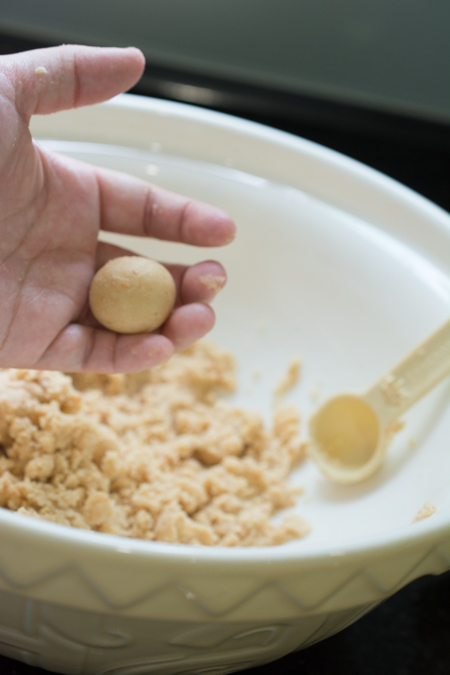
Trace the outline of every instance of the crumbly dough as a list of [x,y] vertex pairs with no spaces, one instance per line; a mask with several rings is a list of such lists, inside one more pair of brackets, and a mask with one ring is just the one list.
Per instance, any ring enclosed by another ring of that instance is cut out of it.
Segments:
[[226,276],[215,276],[211,274],[207,274],[200,277],[200,281],[204,286],[210,290],[214,291],[216,293],[222,289],[226,282]]
[[278,397],[282,397],[298,383],[300,376],[301,361],[297,358],[293,358],[290,363],[287,371],[280,380],[274,390],[274,394]]
[[98,270],[92,281],[89,292],[89,301],[91,310],[96,319],[106,328],[121,334],[133,334],[151,332],[160,327],[168,317],[173,308],[176,297],[176,287],[172,276],[164,266],[157,262],[147,258],[136,256],[122,256],[111,260]]
[[272,431],[265,430],[259,414],[230,406],[219,394],[235,389],[234,364],[231,354],[207,343],[199,343],[163,366],[137,374],[119,375],[65,374],[47,371],[0,370],[0,506],[31,516],[66,525],[131,537],[175,543],[230,546],[273,545],[304,536],[309,527],[299,516],[288,514],[276,525],[270,518],[280,510],[293,505],[300,490],[288,486],[286,479],[291,469],[305,457],[305,446],[299,436],[299,416],[295,409],[288,407],[276,411]]
[[428,518],[433,515],[436,511],[436,507],[429,502],[425,502],[425,503],[417,513],[413,521],[414,524],[414,522],[418,522],[427,518]]

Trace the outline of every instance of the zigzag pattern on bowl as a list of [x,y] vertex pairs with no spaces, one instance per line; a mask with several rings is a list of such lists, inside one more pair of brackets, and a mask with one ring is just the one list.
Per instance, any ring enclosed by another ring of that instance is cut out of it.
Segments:
[[26,599],[8,592],[0,592],[0,653],[11,658],[19,659],[30,665],[70,674],[121,675],[142,675],[154,672],[175,675],[191,673],[225,673],[250,667],[274,660],[290,652],[336,632],[355,620],[371,606],[274,623],[258,623],[211,621],[201,622],[151,621],[115,615],[104,615]]
[[[308,578],[301,574],[296,578],[291,575],[278,581],[269,579],[255,587],[250,586],[224,606],[223,599],[219,606],[204,592],[200,592],[187,580],[173,580],[158,586],[148,586],[145,592],[128,598],[124,601],[118,602],[94,581],[82,567],[74,564],[67,564],[47,571],[39,576],[19,582],[0,564],[0,578],[3,588],[10,589],[41,599],[47,599],[56,593],[57,602],[71,604],[59,595],[61,588],[66,585],[81,598],[92,596],[96,601],[96,606],[123,612],[143,606],[153,606],[152,616],[159,617],[161,609],[170,607],[176,595],[175,605],[184,604],[183,618],[197,620],[202,617],[219,618],[231,620],[247,619],[261,616],[263,606],[270,607],[273,616],[291,617],[377,602],[390,595],[410,581],[424,574],[438,574],[450,569],[450,544],[433,546],[419,557],[411,554],[404,556],[398,569],[399,558],[381,560],[367,568],[348,572],[343,565],[342,571],[333,569],[323,576],[324,580],[328,577],[329,587],[325,583],[321,597],[310,596],[307,590],[313,586],[311,574]],[[386,583],[384,569],[389,569],[390,583]],[[170,618],[163,610],[160,618]],[[319,574],[324,571],[318,570],[315,574]]]

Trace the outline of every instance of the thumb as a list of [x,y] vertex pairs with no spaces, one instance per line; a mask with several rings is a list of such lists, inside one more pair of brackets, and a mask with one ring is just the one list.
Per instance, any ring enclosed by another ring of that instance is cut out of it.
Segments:
[[144,55],[137,48],[106,48],[71,45],[36,50],[0,57],[0,82],[6,76],[9,81],[9,88],[14,90],[15,105],[19,113],[28,121],[33,114],[45,114],[104,101],[132,87],[141,77],[145,63]]

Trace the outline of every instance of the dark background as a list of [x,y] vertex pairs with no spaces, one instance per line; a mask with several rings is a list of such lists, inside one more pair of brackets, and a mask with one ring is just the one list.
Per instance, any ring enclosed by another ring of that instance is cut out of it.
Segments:
[[[141,81],[132,91],[137,94],[154,96],[187,102],[212,101],[211,108],[263,123],[315,141],[363,162],[404,183],[450,212],[450,126],[404,116],[390,114],[309,97],[240,84],[149,64]],[[415,581],[353,625],[325,641],[272,663],[246,672],[258,675],[371,675],[450,675],[450,572],[437,577],[428,576]],[[48,45],[0,33],[0,53],[7,54]],[[44,671],[0,656],[0,675],[38,675]]]

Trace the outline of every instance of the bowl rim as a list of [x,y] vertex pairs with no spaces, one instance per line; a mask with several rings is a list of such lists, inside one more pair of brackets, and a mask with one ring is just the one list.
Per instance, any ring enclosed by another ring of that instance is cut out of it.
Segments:
[[321,563],[333,563],[337,560],[373,559],[383,557],[394,549],[399,552],[417,548],[417,544],[423,544],[424,557],[432,546],[450,538],[450,517],[444,512],[400,528],[379,534],[331,543],[321,542],[307,550],[302,550],[300,540],[277,546],[259,547],[214,547],[147,541],[74,528],[42,520],[0,508],[0,532],[13,535],[16,539],[25,540],[30,544],[35,540],[41,544],[45,541],[49,546],[67,546],[69,550],[75,548],[80,552],[95,552],[153,560],[161,562],[167,561],[217,563],[233,566],[261,564],[265,567],[289,564],[303,564],[309,568]]
[[[78,551],[94,551],[162,560],[197,561],[243,566],[248,563],[254,565],[305,564],[309,567],[320,562],[362,557],[383,556],[394,548],[406,550],[419,545],[430,546],[450,539],[450,514],[438,513],[411,526],[407,526],[370,536],[330,543],[319,542],[308,550],[302,550],[301,541],[278,546],[264,547],[208,547],[145,541],[72,528],[41,520],[0,508],[0,534],[22,540],[45,542],[51,547],[63,544],[71,548],[75,546]],[[177,124],[186,121],[220,130],[226,134],[249,137],[256,141],[291,150],[303,158],[313,158],[361,184],[366,184],[380,194],[418,213],[446,240],[450,242],[450,215],[429,200],[384,174],[342,154],[313,142],[264,125],[225,114],[181,103],[128,94],[121,94],[108,102],[62,114],[77,120],[77,115],[106,115],[118,112],[125,113],[137,111],[157,118],[162,116]],[[39,137],[48,138],[48,117],[35,124]],[[440,251],[442,260],[446,268],[444,254]]]

